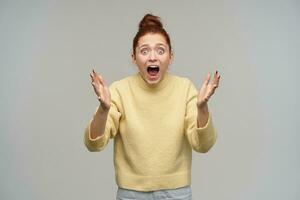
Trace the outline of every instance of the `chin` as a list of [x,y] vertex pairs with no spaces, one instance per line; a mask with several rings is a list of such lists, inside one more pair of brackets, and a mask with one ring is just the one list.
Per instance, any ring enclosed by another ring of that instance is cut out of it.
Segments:
[[161,77],[157,77],[159,78],[155,80],[150,80],[146,78],[146,82],[151,85],[155,85],[159,83],[161,81]]
[[160,79],[153,81],[147,80],[147,83],[150,85],[155,85],[159,83],[160,81]]

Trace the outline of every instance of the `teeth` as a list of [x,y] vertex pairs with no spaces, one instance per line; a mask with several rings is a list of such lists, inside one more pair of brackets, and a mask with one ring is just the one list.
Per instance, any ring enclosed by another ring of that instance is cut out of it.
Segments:
[[156,68],[160,66],[155,65],[151,65],[147,67],[153,68]]

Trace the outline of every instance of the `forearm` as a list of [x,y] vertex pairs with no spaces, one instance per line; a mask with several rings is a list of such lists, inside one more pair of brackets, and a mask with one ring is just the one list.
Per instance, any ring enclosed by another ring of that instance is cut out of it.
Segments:
[[208,152],[210,148],[214,145],[217,136],[212,124],[212,121],[211,121],[209,112],[207,104],[201,108],[198,108],[197,125],[198,134],[195,134],[195,138],[190,141],[197,141],[193,144],[192,142],[192,145],[196,151],[204,153]]
[[109,110],[103,110],[101,106],[99,106],[91,122],[90,129],[90,135],[92,139],[94,139],[98,137],[103,135],[105,128],[108,114]]
[[205,126],[208,121],[209,116],[209,112],[207,102],[206,104],[200,107],[197,107],[198,112],[197,121],[197,127],[200,128]]

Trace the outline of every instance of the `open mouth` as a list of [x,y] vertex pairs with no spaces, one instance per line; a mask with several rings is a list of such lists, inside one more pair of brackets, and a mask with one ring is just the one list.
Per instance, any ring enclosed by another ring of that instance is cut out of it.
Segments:
[[159,67],[155,65],[151,65],[147,67],[147,71],[150,76],[156,76],[157,75],[159,71]]

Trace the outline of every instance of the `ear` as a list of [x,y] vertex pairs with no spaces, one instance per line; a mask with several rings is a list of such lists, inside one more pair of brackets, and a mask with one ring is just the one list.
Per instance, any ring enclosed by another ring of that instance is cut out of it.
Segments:
[[132,53],[131,55],[132,61],[135,65],[136,63],[136,58],[134,54]]
[[174,56],[173,51],[171,51],[170,56],[170,63],[168,64],[172,64],[173,60],[174,60]]

